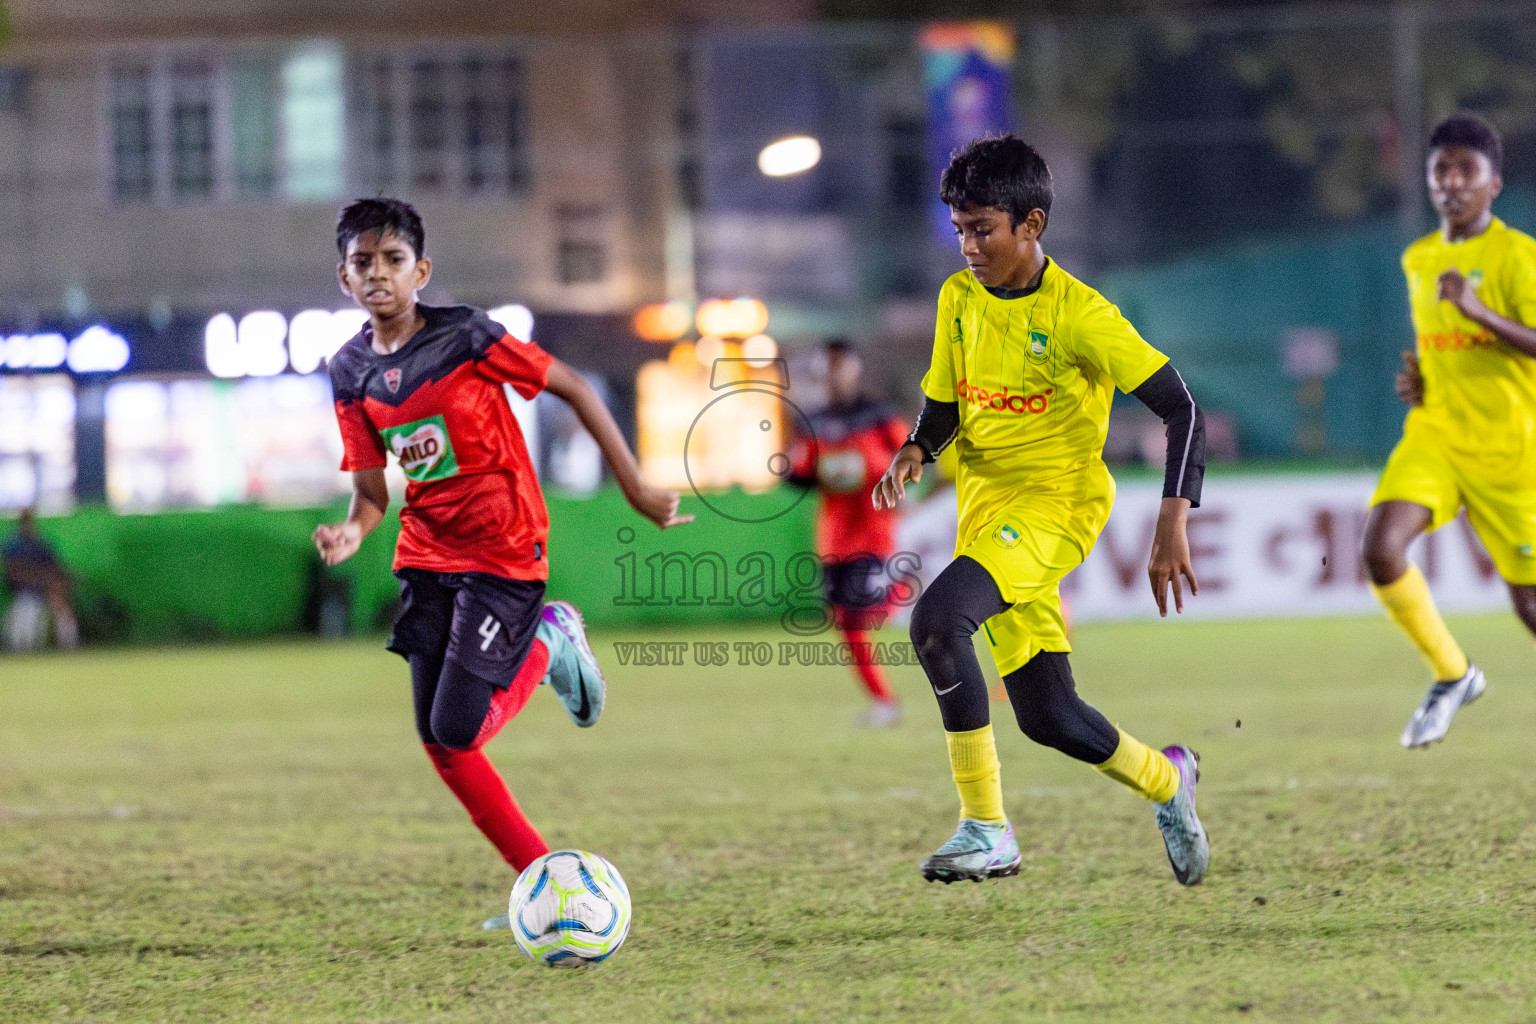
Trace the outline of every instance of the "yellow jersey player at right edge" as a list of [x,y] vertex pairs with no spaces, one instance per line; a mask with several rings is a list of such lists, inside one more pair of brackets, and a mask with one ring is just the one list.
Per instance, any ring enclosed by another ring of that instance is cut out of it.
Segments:
[[1403,256],[1418,350],[1398,378],[1398,394],[1414,406],[1373,497],[1364,540],[1364,560],[1373,588],[1390,616],[1428,661],[1436,680],[1400,736],[1402,747],[1423,748],[1445,737],[1456,710],[1483,694],[1485,681],[1441,620],[1422,572],[1405,557],[1408,546],[1420,533],[1446,525],[1465,505],[1471,522],[1508,587],[1515,611],[1527,628],[1536,634],[1536,240],[1493,217],[1491,206],[1501,190],[1502,143],[1492,128],[1474,115],[1459,113],[1440,123],[1431,134],[1427,167],[1429,194],[1441,220],[1438,231],[1411,244]]
[[959,519],[956,556],[921,597],[912,613],[911,638],[938,700],[961,807],[959,829],[920,867],[925,878],[947,882],[1017,875],[1022,856],[1004,808],[986,684],[972,645],[973,634],[984,628],[1019,725],[1028,737],[1084,761],[1153,803],[1176,879],[1187,886],[1200,882],[1210,861],[1206,834],[1195,812],[1198,755],[1182,744],[1154,750],[1113,725],[1076,694],[1058,590],[1059,581],[1088,556],[1108,518],[1116,487],[1101,456],[1116,387],[1145,402],[1167,424],[1167,469],[1149,570],[1158,608],[1166,616],[1168,584],[1182,613],[1181,576],[1197,592],[1185,528],[1187,510],[1198,505],[1204,472],[1204,419],[1178,372],[1102,296],[1047,259],[1040,246],[1053,198],[1050,172],[1034,148],[1009,135],[975,141],[954,157],[939,182],[969,268],[949,277],[940,292],[933,361],[921,384],[926,402],[915,429],[873,492],[875,507],[894,506],[937,454],[951,442],[957,446]]

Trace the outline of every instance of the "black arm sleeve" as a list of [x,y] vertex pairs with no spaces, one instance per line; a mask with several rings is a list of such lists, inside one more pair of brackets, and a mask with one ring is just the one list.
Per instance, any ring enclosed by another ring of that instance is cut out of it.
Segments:
[[914,429],[905,443],[918,445],[923,452],[924,463],[931,463],[954,440],[959,428],[958,402],[939,402],[925,395],[925,402]]
[[1204,417],[1182,378],[1171,363],[1167,363],[1131,393],[1141,401],[1165,423],[1167,444],[1164,497],[1181,497],[1189,499],[1192,507],[1199,507],[1205,467],[1205,440]]

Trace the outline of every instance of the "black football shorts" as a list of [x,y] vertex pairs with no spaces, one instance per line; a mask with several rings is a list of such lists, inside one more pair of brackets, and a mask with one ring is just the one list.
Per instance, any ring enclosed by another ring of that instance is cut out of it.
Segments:
[[403,657],[418,655],[451,659],[477,677],[501,689],[509,685],[529,653],[540,619],[546,587],[543,581],[516,580],[482,572],[449,573],[406,567],[394,572],[401,581],[402,605],[387,647]]

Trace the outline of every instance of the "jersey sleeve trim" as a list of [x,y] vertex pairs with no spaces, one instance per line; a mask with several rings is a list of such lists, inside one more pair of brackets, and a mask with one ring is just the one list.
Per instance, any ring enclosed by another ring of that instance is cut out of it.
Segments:
[[1159,370],[1170,362],[1170,357],[1154,348],[1148,358],[1133,371],[1128,374],[1121,390],[1128,394],[1134,391],[1148,380]]

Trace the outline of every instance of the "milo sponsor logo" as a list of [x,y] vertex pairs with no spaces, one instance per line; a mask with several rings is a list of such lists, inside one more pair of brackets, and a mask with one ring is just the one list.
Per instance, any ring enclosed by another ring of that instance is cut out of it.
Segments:
[[412,481],[423,482],[445,479],[457,475],[458,467],[443,417],[439,415],[398,426],[386,428],[381,432],[390,449],[396,455],[407,478]]

